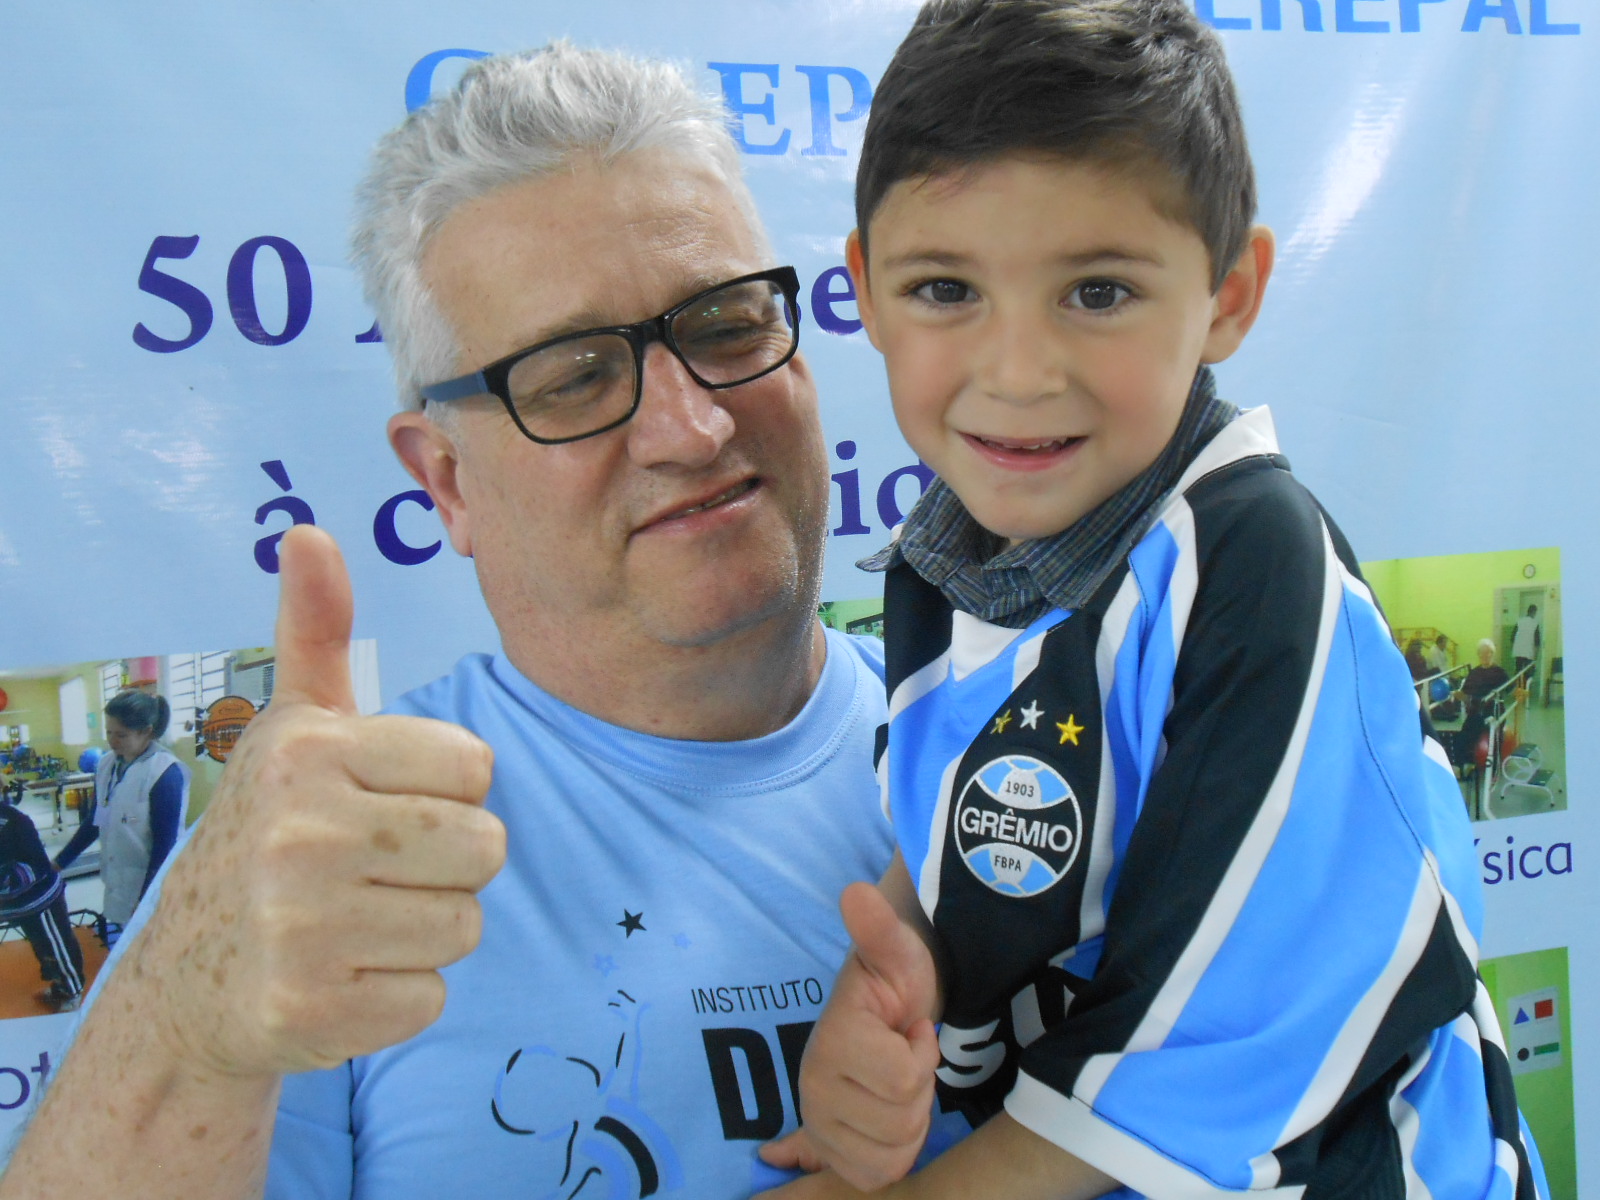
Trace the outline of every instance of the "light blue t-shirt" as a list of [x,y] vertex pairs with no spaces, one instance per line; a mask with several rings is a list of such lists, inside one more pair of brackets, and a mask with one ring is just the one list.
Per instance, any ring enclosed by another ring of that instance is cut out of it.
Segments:
[[452,674],[406,696],[395,709],[457,722],[487,740],[497,757],[487,804],[508,826],[508,863],[483,892],[484,934],[478,950],[444,972],[450,994],[441,1019],[414,1040],[341,1067],[286,1079],[273,1148],[267,1196],[284,1198],[625,1197],[680,1195],[701,1200],[734,1200],[782,1180],[754,1156],[760,1143],[796,1126],[794,1083],[802,1047],[848,944],[835,907],[847,882],[879,877],[893,849],[872,772],[873,734],[884,718],[881,643],[829,633],[827,662],[815,694],[789,726],[755,741],[712,743],[660,739],[603,723],[554,700],[499,657],[466,657]]

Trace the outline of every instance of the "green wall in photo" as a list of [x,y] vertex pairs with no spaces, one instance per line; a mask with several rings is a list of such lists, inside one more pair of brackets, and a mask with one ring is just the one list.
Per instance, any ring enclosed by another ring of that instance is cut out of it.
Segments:
[[[1436,627],[1458,643],[1457,662],[1473,662],[1476,642],[1485,636],[1501,641],[1504,634],[1495,627],[1494,598],[1497,587],[1557,587],[1560,583],[1560,557],[1558,547],[1376,561],[1360,565],[1392,628]],[[1559,629],[1546,630],[1546,655],[1562,654]],[[1531,563],[1535,573],[1530,579],[1523,571]]]
[[882,600],[877,598],[851,600],[824,601],[819,609],[819,615],[824,624],[839,631],[869,634],[882,638]]
[[7,708],[0,715],[0,734],[7,726],[28,725],[28,743],[38,754],[65,757],[67,748],[61,743],[61,729],[59,687],[63,678],[53,676],[41,678],[8,678],[0,682],[9,696]]
[[[1574,1122],[1574,1097],[1567,948],[1563,947],[1485,960],[1479,970],[1493,1001],[1511,1054],[1515,1057],[1520,1043],[1534,1042],[1532,1049],[1548,1048],[1549,1036],[1532,1039],[1518,1037],[1518,1013],[1515,1000],[1553,990],[1559,1021],[1559,1049],[1549,1056],[1560,1064],[1544,1069],[1530,1070],[1514,1076],[1519,1106],[1534,1136],[1546,1170],[1552,1200],[1577,1200]],[[1526,1011],[1525,1018],[1537,1015]]]

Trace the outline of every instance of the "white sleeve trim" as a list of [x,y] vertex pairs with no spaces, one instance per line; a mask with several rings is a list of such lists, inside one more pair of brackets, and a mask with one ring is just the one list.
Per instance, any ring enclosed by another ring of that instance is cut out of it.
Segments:
[[1073,1096],[1065,1095],[1022,1072],[1004,1105],[1009,1115],[1025,1127],[1135,1191],[1164,1200],[1212,1200],[1243,1195],[1271,1197],[1275,1200],[1300,1200],[1305,1190],[1304,1185],[1248,1189],[1226,1188],[1173,1159],[1141,1139],[1104,1119],[1088,1104]]

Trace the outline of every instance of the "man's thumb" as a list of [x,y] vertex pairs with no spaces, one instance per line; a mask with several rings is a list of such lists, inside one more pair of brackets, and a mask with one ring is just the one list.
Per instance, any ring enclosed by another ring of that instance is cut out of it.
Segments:
[[902,1008],[895,1023],[900,1033],[905,1033],[916,1021],[930,1016],[937,1001],[937,975],[932,955],[916,931],[902,919],[878,887],[862,882],[849,885],[841,896],[840,909],[856,955],[863,965],[895,994]]
[[349,668],[349,645],[354,607],[348,574],[340,550],[331,536],[312,525],[297,525],[286,532],[279,545],[280,599],[276,629],[276,663],[273,700],[310,703],[351,714],[356,711]]

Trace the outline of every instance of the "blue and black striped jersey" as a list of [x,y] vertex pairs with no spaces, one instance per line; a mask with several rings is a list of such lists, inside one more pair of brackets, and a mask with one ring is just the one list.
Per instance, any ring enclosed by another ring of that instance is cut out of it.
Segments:
[[1017,631],[962,614],[903,561],[886,578],[890,727],[879,769],[901,850],[944,950],[941,1098],[978,1121],[1003,1108],[1024,1125],[1125,1183],[1127,1196],[1206,1197],[1244,1192],[1313,1197],[1535,1197],[1537,1193],[1494,1012],[1475,971],[1482,904],[1469,824],[1447,759],[1425,731],[1405,664],[1341,534],[1286,468],[1265,409],[1236,418],[1197,456],[1125,562],[1077,612],[1056,611]]

